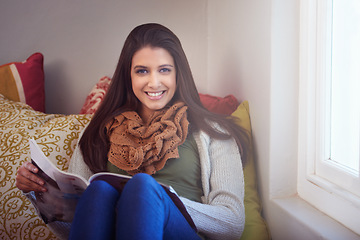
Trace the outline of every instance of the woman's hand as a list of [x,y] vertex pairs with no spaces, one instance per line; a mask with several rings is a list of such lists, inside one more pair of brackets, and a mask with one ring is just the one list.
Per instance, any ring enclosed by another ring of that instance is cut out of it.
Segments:
[[21,190],[26,193],[31,191],[40,192],[46,192],[47,190],[44,186],[45,182],[44,180],[37,176],[36,177],[36,173],[40,170],[36,167],[30,162],[25,162],[19,169],[17,172],[16,181],[16,186]]

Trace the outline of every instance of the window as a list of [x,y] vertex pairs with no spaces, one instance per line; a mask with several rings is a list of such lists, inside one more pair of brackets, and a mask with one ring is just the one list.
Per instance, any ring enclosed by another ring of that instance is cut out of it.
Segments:
[[316,174],[333,183],[360,197],[359,164],[359,139],[360,131],[359,127],[360,119],[360,71],[360,2],[357,0],[337,0],[329,1],[329,0],[318,6],[318,12],[326,12],[321,15],[323,23],[318,25],[319,37],[318,48],[323,48],[318,56],[318,60],[319,72],[317,81],[319,82],[317,93],[318,95],[318,108],[324,109],[322,113],[318,116],[319,120],[318,133],[320,147],[319,147],[315,170]]
[[360,212],[360,179],[359,175],[360,141],[360,24],[360,0],[305,0],[301,2],[300,57],[300,77],[299,134],[299,195],[319,209],[359,234],[358,219]]

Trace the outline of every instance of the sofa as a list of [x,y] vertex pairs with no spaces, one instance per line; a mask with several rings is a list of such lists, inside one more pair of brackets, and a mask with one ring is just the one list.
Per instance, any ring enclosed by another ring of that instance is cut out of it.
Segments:
[[[30,202],[16,186],[16,172],[23,163],[30,160],[29,138],[34,138],[46,156],[60,169],[66,171],[72,154],[79,138],[79,134],[89,121],[106,93],[111,79],[105,76],[99,80],[84,101],[84,105],[78,114],[66,115],[45,113],[45,101],[43,63],[43,54],[35,53],[23,62],[6,63],[0,66],[0,197],[0,239],[56,239],[56,237],[37,214]],[[265,220],[261,215],[261,202],[258,195],[252,144],[250,145],[248,158],[244,167],[245,187],[245,229],[241,239],[271,239]],[[237,123],[248,131],[249,136],[251,139],[251,128],[248,101],[239,103],[234,96],[219,97],[206,94],[200,94],[201,102],[211,111],[237,117]]]

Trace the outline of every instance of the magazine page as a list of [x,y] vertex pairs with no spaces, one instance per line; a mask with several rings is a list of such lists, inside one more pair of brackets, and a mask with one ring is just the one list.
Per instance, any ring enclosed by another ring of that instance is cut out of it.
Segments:
[[31,157],[33,164],[39,168],[38,176],[42,178],[45,182],[44,186],[49,191],[45,192],[35,193],[36,199],[35,205],[36,204],[45,222],[47,223],[55,221],[63,221],[67,222],[72,221],[78,200],[88,184],[86,180],[79,176],[64,172],[58,169],[44,154],[34,139],[29,139],[30,143]]
[[127,182],[127,181],[131,179],[131,176],[124,175],[115,173],[105,172],[100,172],[102,173],[97,173],[91,176],[89,180],[90,183],[97,180],[101,180],[105,181],[111,185],[120,192],[121,192]]
[[[101,180],[105,181],[121,192],[124,186],[127,182],[129,180],[133,177],[131,176],[125,175],[117,173],[105,172],[99,172],[101,173],[97,173],[91,176],[89,180],[90,183],[96,180]],[[176,193],[173,188],[169,186],[161,183],[159,183],[166,191],[167,192],[171,192],[172,194],[176,194]]]

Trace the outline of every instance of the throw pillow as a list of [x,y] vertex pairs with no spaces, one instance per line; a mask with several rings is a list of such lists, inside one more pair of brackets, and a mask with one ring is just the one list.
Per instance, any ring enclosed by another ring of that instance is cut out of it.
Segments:
[[219,97],[207,94],[199,94],[200,98],[201,101],[205,108],[212,112],[220,114],[229,115],[233,113],[235,111],[239,104],[238,100],[232,95],[230,95],[223,97]]
[[106,77],[102,77],[99,81],[93,88],[87,97],[83,106],[81,110],[80,109],[80,114],[94,114],[97,109],[102,101],[109,87],[111,80],[109,77],[105,76]]
[[31,106],[34,110],[38,111],[45,112],[45,97],[44,82],[43,59],[43,55],[40,53],[35,53],[23,62],[14,62],[5,64],[0,67],[0,94],[11,100],[26,103]]
[[16,186],[16,173],[19,167],[26,161],[30,161],[29,137],[35,139],[46,156],[61,170],[67,170],[70,158],[77,143],[79,135],[81,131],[91,119],[91,115],[71,115],[47,114],[36,111],[26,104],[19,102],[15,102],[5,98],[0,93],[0,239],[56,239],[55,235],[51,232],[42,220],[37,214],[34,207]]
[[[245,196],[244,198],[245,212],[245,226],[243,234],[241,240],[249,239],[264,240],[271,239],[266,223],[261,214],[262,207],[261,202],[258,195],[256,175],[255,167],[254,162],[253,145],[251,143],[248,150],[248,158],[244,167]],[[236,123],[240,126],[244,128],[249,134],[250,140],[252,143],[251,127],[249,111],[249,105],[247,101],[245,101],[240,104],[236,110],[231,116],[236,117]]]

